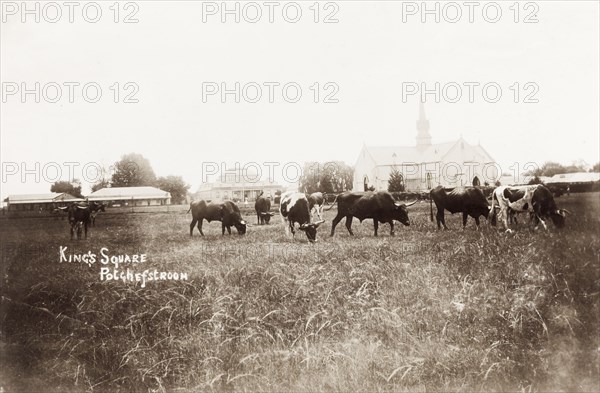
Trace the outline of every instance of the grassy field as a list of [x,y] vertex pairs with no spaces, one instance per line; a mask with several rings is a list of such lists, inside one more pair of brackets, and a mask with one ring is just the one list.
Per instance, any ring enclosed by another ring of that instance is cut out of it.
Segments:
[[[100,214],[86,241],[70,241],[66,221],[49,218],[0,218],[2,283],[0,388],[7,392],[151,391],[155,392],[240,391],[344,392],[453,391],[600,391],[600,200],[598,192],[557,198],[558,205],[571,211],[565,230],[534,231],[523,223],[513,235],[499,232],[484,221],[478,232],[470,218],[467,230],[461,230],[460,215],[447,215],[448,231],[437,231],[429,220],[429,204],[422,202],[410,208],[411,227],[397,226],[396,236],[389,237],[389,225],[381,225],[378,238],[373,237],[372,221],[354,222],[355,237],[349,236],[342,222],[333,239],[328,236],[335,210],[328,212],[315,245],[308,244],[303,233],[287,239],[278,215],[269,226],[250,227],[246,236],[220,236],[220,223],[204,224],[205,238],[189,236],[190,215],[182,211],[155,213]],[[101,280],[101,248],[107,248],[109,254],[146,254],[147,261],[120,265],[119,270],[176,272],[188,274],[188,280],[152,281],[145,283]],[[97,254],[95,263],[60,262],[60,247],[67,247],[66,254]],[[246,218],[255,224],[255,215]]]

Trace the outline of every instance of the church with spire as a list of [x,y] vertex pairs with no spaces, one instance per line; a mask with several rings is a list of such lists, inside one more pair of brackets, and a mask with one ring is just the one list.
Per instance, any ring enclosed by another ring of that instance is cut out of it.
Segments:
[[423,149],[431,145],[431,136],[429,132],[429,121],[426,119],[424,107],[423,103],[420,102],[419,109],[419,118],[417,122],[417,128],[416,145],[418,149]]
[[430,132],[430,122],[426,117],[424,105],[420,102],[419,109],[419,117],[416,123],[416,144],[412,146],[363,146],[357,159],[354,169],[353,191],[375,190],[380,191],[387,190],[390,173],[395,170],[401,173],[406,191],[427,191],[439,185],[446,187],[492,184],[500,177],[500,169],[488,152],[479,144],[475,145],[470,144],[461,137],[454,141],[433,144]]

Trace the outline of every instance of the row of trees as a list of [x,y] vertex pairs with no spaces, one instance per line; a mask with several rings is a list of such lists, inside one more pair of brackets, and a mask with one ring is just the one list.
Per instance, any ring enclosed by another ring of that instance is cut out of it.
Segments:
[[[170,193],[173,203],[179,204],[185,201],[190,186],[179,176],[156,177],[149,160],[139,154],[131,153],[123,156],[114,166],[114,172],[109,180],[104,177],[92,186],[92,192],[108,187],[122,187],[153,186]],[[353,168],[340,161],[322,162],[305,162],[302,175],[299,181],[299,191],[309,194],[317,191],[333,194],[353,189]],[[563,173],[584,172],[586,167],[583,163],[566,166],[550,161],[545,163],[540,167],[527,174],[537,177],[546,176],[550,177],[556,174]],[[51,187],[51,192],[65,192],[81,198],[81,183],[76,179],[70,182],[62,181],[54,183]],[[397,169],[393,167],[388,182],[388,192],[400,192],[405,191],[405,185],[402,173]],[[596,163],[589,171],[594,172],[600,172],[600,163]]]
[[[541,166],[534,170],[533,170],[526,174],[538,177],[544,176],[551,177],[557,174],[571,173],[582,172],[587,172],[585,163],[575,163],[566,166],[556,162],[548,161]],[[600,172],[600,162],[592,166],[589,172]]]
[[[541,183],[540,177],[544,176],[547,177],[551,177],[557,174],[573,173],[580,172],[586,172],[587,165],[584,163],[576,163],[566,166],[556,162],[549,161],[532,171],[525,174],[535,177],[529,183],[534,184]],[[405,186],[403,176],[400,171],[395,168],[393,168],[390,173],[390,177],[388,181],[388,191],[393,192],[401,192],[405,191]],[[594,165],[588,172],[600,172],[600,162]],[[498,186],[501,184],[497,181],[495,185]]]
[[[114,172],[109,180],[103,175],[101,180],[91,186],[92,192],[109,187],[129,187],[152,186],[168,192],[171,194],[172,203],[179,204],[185,201],[190,187],[180,176],[176,176],[156,177],[155,173],[148,159],[139,154],[131,153],[123,156],[114,166]],[[57,182],[51,186],[51,192],[65,192],[77,197],[82,198],[81,185],[78,179],[74,179],[70,182],[63,181]]]
[[[101,180],[91,186],[92,192],[109,187],[124,187],[153,186],[171,193],[172,202],[177,204],[185,200],[190,186],[179,176],[156,177],[149,160],[139,154],[132,153],[123,156],[114,166],[114,172],[110,179],[103,176]],[[331,194],[351,190],[353,186],[353,168],[340,161],[335,161],[326,163],[310,162],[305,163],[299,182],[299,190],[309,194],[318,191]],[[74,178],[71,182],[63,181],[57,182],[51,186],[51,192],[65,192],[77,197],[82,198],[80,181]]]
[[[533,177],[529,182],[529,184],[542,184],[540,177],[551,177],[557,174],[584,172],[586,171],[586,165],[582,163],[579,164],[575,163],[571,165],[565,166],[556,162],[548,161],[538,168],[525,174],[533,176]],[[600,163],[596,163],[588,172],[600,172]]]

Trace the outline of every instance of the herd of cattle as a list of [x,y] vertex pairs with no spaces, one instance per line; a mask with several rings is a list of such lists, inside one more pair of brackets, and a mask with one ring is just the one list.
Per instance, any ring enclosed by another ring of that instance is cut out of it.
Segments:
[[[481,216],[490,219],[492,225],[496,225],[498,215],[507,232],[513,232],[509,225],[515,223],[517,214],[527,212],[537,228],[540,222],[547,230],[546,219],[550,219],[559,228],[563,227],[567,210],[557,208],[552,194],[544,185],[512,187],[501,186],[492,191],[491,204],[479,187],[460,187],[452,189],[445,189],[440,186],[430,191],[430,217],[433,222],[433,202],[436,206],[436,219],[438,228],[446,227],[444,213],[447,209],[451,213],[462,213],[464,228],[470,215],[479,227]],[[345,216],[347,231],[353,236],[352,220],[357,217],[361,222],[366,219],[373,219],[375,237],[380,223],[388,223],[390,227],[390,234],[394,235],[394,220],[409,226],[408,208],[417,202],[407,203],[397,202],[388,191],[378,192],[346,192],[339,194],[326,210],[330,210],[337,202],[337,214],[331,224],[331,237],[335,232],[335,228]],[[308,240],[312,242],[316,241],[318,227],[323,223],[322,214],[325,199],[320,192],[308,195],[298,192],[289,192],[281,195],[279,212],[287,233],[295,234],[295,227],[306,233]],[[201,200],[192,202],[190,208],[193,219],[190,225],[190,237],[196,224],[202,236],[202,221],[221,221],[223,234],[233,226],[237,229],[239,234],[245,234],[250,224],[243,220],[239,209],[233,202],[209,203]],[[258,225],[269,223],[272,216],[270,199],[261,194],[257,199],[255,205]],[[312,222],[315,213],[319,221]]]
[[[540,223],[547,230],[546,220],[551,220],[558,229],[564,227],[567,210],[557,208],[552,194],[544,185],[514,186],[501,186],[494,189],[489,200],[480,187],[461,187],[446,189],[440,186],[431,190],[429,194],[430,210],[430,218],[433,222],[433,206],[435,202],[437,227],[447,229],[444,216],[446,210],[453,214],[462,213],[463,229],[466,225],[470,215],[479,227],[481,216],[489,220],[495,227],[498,215],[507,232],[512,232],[510,225],[516,223],[517,215],[521,213],[528,213],[536,228]],[[331,236],[334,236],[336,226],[345,217],[345,225],[350,235],[353,235],[352,226],[353,217],[361,221],[372,218],[374,225],[374,235],[377,236],[379,223],[388,223],[390,227],[390,234],[394,235],[394,220],[406,226],[410,225],[408,208],[419,201],[402,203],[395,200],[391,193],[383,191],[369,192],[345,192],[336,196],[334,202],[325,210],[330,210],[337,202],[337,214],[331,224]],[[322,216],[325,199],[322,193],[306,194],[292,191],[281,195],[279,212],[285,227],[286,234],[295,234],[296,224],[301,231],[305,232],[310,243],[316,241],[318,228],[324,221]],[[237,205],[233,201],[217,202],[208,202],[200,200],[192,202],[188,211],[192,213],[192,221],[190,225],[190,237],[196,225],[201,235],[205,236],[202,230],[203,221],[220,221],[223,236],[226,230],[230,234],[233,225],[241,236],[253,225],[244,220]],[[74,203],[61,209],[67,212],[71,231],[71,240],[76,232],[79,240],[83,228],[87,239],[88,224],[92,224],[98,211],[104,211],[104,204],[92,203]],[[257,225],[269,224],[274,215],[271,211],[271,200],[261,194],[254,203],[257,216]],[[313,218],[316,213],[318,220],[313,223]]]

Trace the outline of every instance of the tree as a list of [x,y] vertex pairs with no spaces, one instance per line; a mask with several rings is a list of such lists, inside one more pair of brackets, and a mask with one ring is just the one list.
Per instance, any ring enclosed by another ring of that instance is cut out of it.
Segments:
[[111,187],[110,179],[108,175],[109,171],[110,170],[103,167],[102,167],[97,174],[97,178],[96,176],[97,181],[91,186],[91,192],[95,192],[101,189]]
[[320,164],[316,162],[305,162],[303,170],[301,176],[299,180],[299,190],[307,194],[310,194],[318,191],[320,179],[320,174],[319,168]]
[[594,164],[592,168],[591,168],[589,172],[600,172],[600,162],[597,162],[599,163]]
[[81,193],[81,185],[77,179],[73,179],[73,182],[63,181],[59,181],[54,183],[51,187],[50,191],[58,193],[67,193],[75,197],[79,198],[83,198],[83,195]]
[[388,191],[391,192],[401,192],[405,191],[404,179],[402,173],[396,168],[392,168],[388,182]]
[[171,194],[171,200],[173,204],[180,204],[186,201],[186,199],[190,185],[186,184],[182,177],[170,175],[166,177],[161,177],[156,180],[156,187]]
[[306,194],[314,193],[319,191],[325,193],[337,193],[352,189],[353,173],[353,168],[340,161],[333,161],[324,163],[312,162],[308,162],[304,164],[303,172],[299,182],[299,189]]
[[108,180],[104,179],[103,179],[93,184],[91,188],[92,193],[101,189],[110,187],[110,183]]
[[326,174],[326,175],[321,176],[318,186],[318,191],[325,193],[333,193],[334,191],[334,186],[332,180],[333,180],[330,174]]
[[551,177],[557,174],[567,173],[582,172],[586,170],[581,163],[575,163],[569,166],[565,166],[561,164],[556,162],[549,161],[544,163],[541,167],[539,167],[534,170],[525,173],[525,175],[529,175],[541,177],[542,176]]
[[329,164],[329,170],[328,174],[332,185],[333,193],[340,193],[340,192],[352,190],[353,186],[354,168],[340,161],[336,161]]
[[156,176],[148,160],[141,155],[135,153],[131,153],[123,156],[115,165],[114,171],[111,182],[113,187],[124,187],[147,186],[155,186]]

